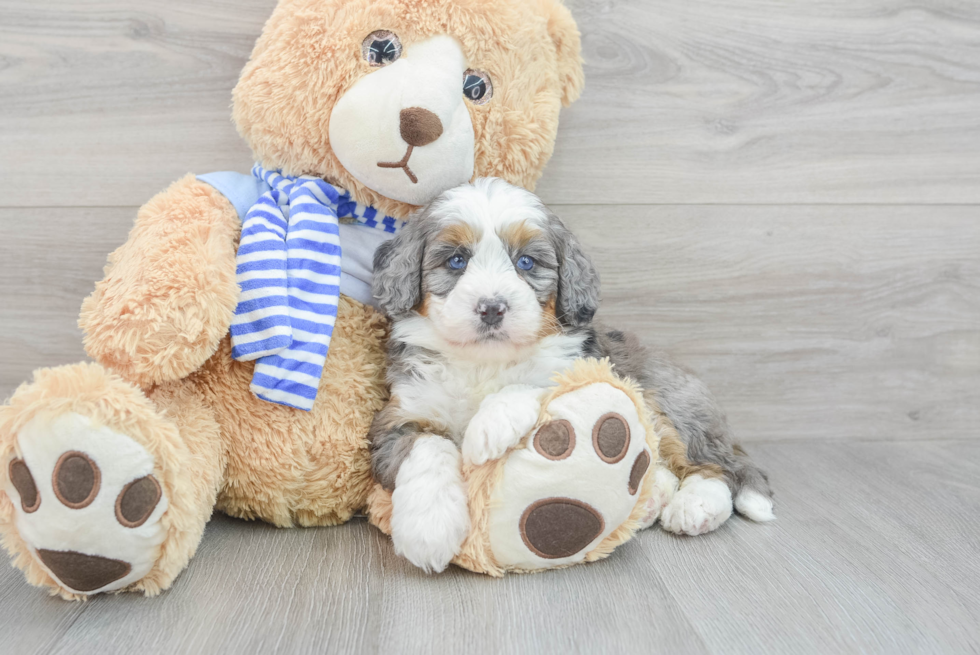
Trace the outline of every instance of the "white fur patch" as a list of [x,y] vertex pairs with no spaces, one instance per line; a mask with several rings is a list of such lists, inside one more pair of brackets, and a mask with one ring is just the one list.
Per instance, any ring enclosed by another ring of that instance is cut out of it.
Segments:
[[434,336],[425,317],[417,317],[398,321],[393,327],[393,337],[411,344],[440,351],[439,355],[418,354],[410,361],[417,375],[394,381],[391,392],[398,397],[403,417],[407,420],[423,417],[434,423],[445,426],[448,435],[461,447],[469,421],[477,413],[484,398],[511,385],[522,384],[532,387],[550,387],[553,376],[569,367],[575,360],[585,336],[560,334],[547,337],[526,352],[518,359],[499,362],[473,361],[442,350],[438,342],[433,343]]
[[503,183],[497,178],[480,178],[470,185],[463,185],[450,189],[441,195],[436,215],[446,226],[460,220],[467,223],[483,235],[492,234],[509,225],[520,222],[526,222],[532,225],[543,226],[547,220],[547,215],[538,197],[521,187]]
[[693,475],[683,480],[680,488],[661,514],[661,524],[666,531],[694,536],[715,530],[729,518],[732,512],[732,499],[730,491],[726,483],[718,478],[704,478],[699,475]]
[[392,513],[391,524],[393,544],[397,553],[427,572],[442,572],[459,552],[462,544],[469,532],[470,524],[466,487],[461,475],[459,453],[453,443],[441,437],[427,436],[416,439],[410,454],[402,464],[396,478],[396,485],[392,497]]
[[[41,499],[38,510],[27,515],[22,511],[18,492],[10,485],[5,491],[14,500],[17,530],[43,568],[43,564],[36,556],[36,550],[70,551],[121,560],[131,565],[128,575],[97,590],[76,593],[93,594],[121,589],[139,580],[150,571],[160,555],[160,547],[167,535],[159,521],[168,507],[167,497],[163,496],[145,523],[135,528],[124,527],[117,521],[115,506],[118,495],[129,482],[153,473],[155,461],[147,450],[129,437],[105,427],[95,427],[89,418],[76,413],[66,413],[53,418],[37,417],[22,428],[17,437],[17,451],[30,470]],[[87,455],[99,468],[101,479],[98,493],[91,505],[78,509],[71,509],[60,502],[54,493],[52,476],[59,458],[67,451],[78,451]]]
[[641,528],[647,528],[654,524],[660,516],[662,511],[670,502],[678,489],[679,481],[676,475],[662,465],[658,465],[653,471],[653,490],[646,504],[646,512],[641,521]]
[[753,489],[744,489],[739,492],[734,501],[734,505],[738,512],[744,516],[756,522],[765,522],[775,520],[775,516],[773,512],[773,504],[771,500]]
[[540,412],[540,404],[539,400],[542,389],[527,385],[513,385],[484,398],[477,413],[470,421],[466,429],[462,447],[463,462],[479,465],[491,460],[500,458],[510,448],[514,446],[534,427]]

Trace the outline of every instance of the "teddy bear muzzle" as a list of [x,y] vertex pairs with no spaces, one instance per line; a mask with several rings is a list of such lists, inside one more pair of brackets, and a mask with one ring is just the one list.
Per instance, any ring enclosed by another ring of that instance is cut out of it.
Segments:
[[444,190],[469,181],[474,173],[475,135],[472,120],[462,91],[467,62],[457,41],[448,35],[436,35],[406,47],[397,60],[366,73],[339,99],[331,112],[329,130],[330,143],[340,163],[364,185],[390,198],[415,205],[424,205]]

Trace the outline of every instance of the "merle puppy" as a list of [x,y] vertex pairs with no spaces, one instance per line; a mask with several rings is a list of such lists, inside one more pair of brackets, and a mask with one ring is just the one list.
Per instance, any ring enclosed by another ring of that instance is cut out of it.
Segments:
[[648,352],[632,334],[605,330],[592,321],[599,302],[599,277],[574,235],[531,193],[498,179],[482,179],[446,192],[418,212],[398,236],[382,245],[375,255],[373,289],[380,306],[393,321],[387,373],[392,398],[375,419],[370,434],[374,475],[392,493],[392,538],[397,551],[422,569],[442,571],[458,551],[469,530],[469,516],[459,460],[477,464],[500,457],[534,427],[540,408],[539,400],[553,375],[568,368],[577,357],[609,357],[619,375],[632,377],[675,425],[681,441],[662,439],[660,457],[679,481],[679,490],[659,517],[665,530],[694,535],[717,528],[735,510],[756,521],[772,520],[772,494],[766,477],[733,441],[724,415],[703,383],[662,356]]

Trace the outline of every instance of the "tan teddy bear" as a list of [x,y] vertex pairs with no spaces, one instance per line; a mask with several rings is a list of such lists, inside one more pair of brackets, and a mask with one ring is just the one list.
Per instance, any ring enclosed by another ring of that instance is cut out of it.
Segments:
[[[570,13],[557,0],[280,0],[234,90],[234,121],[260,163],[252,177],[230,174],[186,176],[149,201],[139,212],[127,242],[110,255],[104,278],[82,307],[80,322],[92,362],[40,370],[0,410],[0,525],[4,545],[31,582],[69,599],[123,588],[153,595],[168,587],[194,554],[212,510],[282,526],[340,524],[365,505],[372,484],[366,435],[373,415],[383,405],[385,320],[370,304],[370,252],[418,205],[475,176],[497,176],[531,189],[552,153],[560,107],[576,99],[583,84],[578,34]],[[245,249],[265,238],[279,250],[261,260],[274,263],[288,310],[271,310],[247,284],[257,255]],[[301,260],[293,228],[297,217],[325,227],[309,230],[310,238],[337,246],[337,255]],[[315,345],[288,360],[281,344],[258,354],[247,350],[259,333]],[[307,311],[312,327],[294,322]]]

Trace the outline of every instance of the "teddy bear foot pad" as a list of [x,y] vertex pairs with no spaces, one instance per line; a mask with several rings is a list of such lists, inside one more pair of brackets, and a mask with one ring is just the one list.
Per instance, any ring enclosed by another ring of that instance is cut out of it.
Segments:
[[77,413],[66,413],[54,417],[36,416],[17,433],[18,456],[8,461],[9,496],[14,502],[16,529],[38,563],[64,587],[74,593],[85,595],[121,589],[139,580],[149,572],[159,557],[160,547],[166,536],[160,520],[167,509],[168,501],[153,473],[154,459],[146,449],[128,436],[94,424],[89,418]]
[[651,455],[636,407],[628,395],[608,384],[597,383],[566,393],[553,400],[546,409],[550,419],[532,434],[525,449],[515,451],[504,466],[503,480],[493,501],[490,516],[491,543],[496,560],[508,568],[529,569],[547,568],[577,562],[627,520],[637,502],[637,493],[652,463]]

